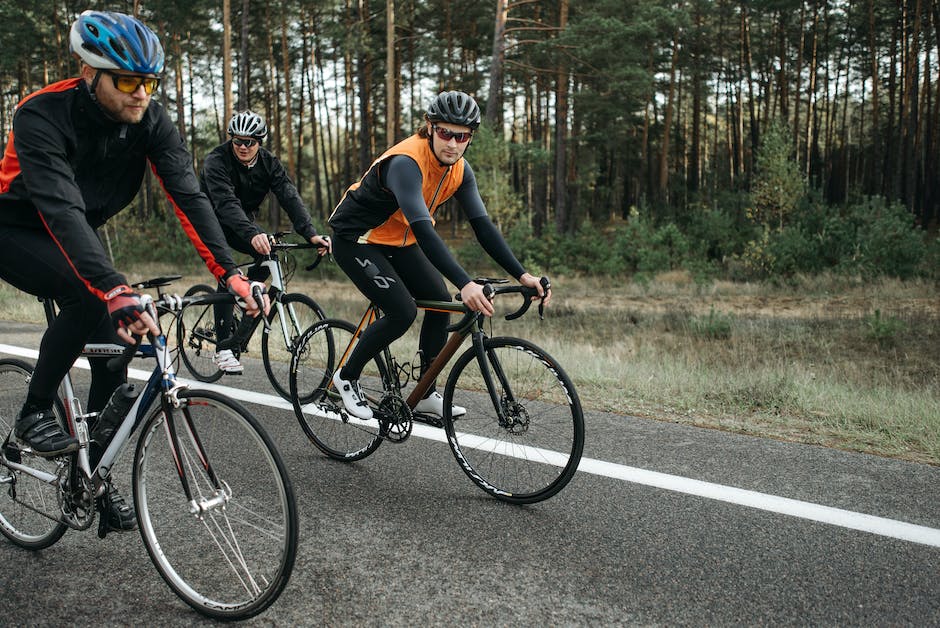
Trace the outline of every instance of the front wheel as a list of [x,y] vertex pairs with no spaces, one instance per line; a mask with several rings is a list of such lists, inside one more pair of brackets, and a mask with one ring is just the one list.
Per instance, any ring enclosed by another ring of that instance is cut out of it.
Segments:
[[283,462],[272,441],[254,417],[241,406],[216,392],[185,390],[178,393],[183,405],[168,416],[164,408],[158,408],[149,418],[137,444],[133,472],[134,498],[141,536],[152,561],[165,581],[182,600],[204,615],[223,620],[241,620],[258,614],[275,602],[288,582],[294,563],[299,533],[294,493]]
[[[0,532],[17,546],[30,550],[39,550],[51,546],[61,538],[68,528],[56,520],[61,513],[57,496],[58,491],[54,482],[43,481],[22,471],[15,470],[4,464],[0,464]],[[0,363],[0,447],[13,438],[12,431],[24,401],[33,368],[27,363],[18,359],[2,359]],[[29,467],[54,478],[59,472],[58,463],[54,460],[24,454],[15,445],[4,448],[3,461],[7,461],[7,455]],[[56,399],[55,410],[63,426],[64,409]]]
[[[455,457],[471,480],[486,492],[504,501],[521,504],[539,502],[556,494],[569,482],[576,470],[582,454],[584,438],[583,414],[577,393],[570,379],[554,359],[536,345],[521,339],[500,337],[483,339],[485,356],[480,360],[474,347],[460,355],[449,376],[444,393],[444,424],[449,444]],[[454,405],[466,407],[466,414],[451,418],[449,409]]]
[[[177,319],[177,342],[178,350],[183,362],[193,377],[200,381],[212,383],[222,377],[223,373],[218,367],[214,360],[218,338],[215,321],[214,304],[193,304],[183,307]],[[185,297],[214,294],[216,290],[208,285],[198,284],[186,290]]]
[[322,308],[311,298],[303,294],[290,293],[281,295],[277,302],[272,304],[270,326],[264,330],[262,338],[262,356],[266,373],[276,392],[285,399],[290,400],[289,370],[292,349],[303,332],[316,322],[326,318]]
[[[353,461],[365,458],[376,450],[382,442],[378,420],[361,420],[346,413],[341,399],[332,384],[333,372],[342,366],[353,345],[353,339],[356,329],[351,323],[337,319],[327,319],[314,324],[306,330],[295,345],[290,366],[290,393],[296,417],[308,438],[325,454],[338,460]],[[374,409],[384,397],[384,388],[389,380],[385,363],[379,355],[366,364],[359,381],[362,390]]]

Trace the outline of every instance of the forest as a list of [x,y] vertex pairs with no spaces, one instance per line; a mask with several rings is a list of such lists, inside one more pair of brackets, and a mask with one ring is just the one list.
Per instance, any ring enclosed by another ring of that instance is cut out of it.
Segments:
[[[938,165],[940,136],[940,0],[271,0],[267,2],[244,0],[0,0],[0,129],[5,146],[16,102],[38,87],[77,74],[78,65],[68,52],[68,27],[82,9],[115,10],[138,15],[162,38],[168,64],[156,98],[169,110],[199,169],[202,157],[222,140],[230,112],[250,108],[264,115],[271,131],[267,145],[286,165],[319,225],[345,190],[385,148],[415,131],[431,96],[444,89],[461,89],[477,98],[485,117],[468,153],[490,213],[531,262],[554,271],[639,274],[680,267],[702,276],[763,277],[832,270],[861,274],[936,277],[940,266]],[[149,181],[131,209],[140,219],[139,237],[151,237],[166,222],[167,206],[154,182]],[[460,235],[455,207],[439,214],[451,237]],[[558,256],[558,242],[573,242],[576,255]],[[280,220],[272,204],[270,221]]]

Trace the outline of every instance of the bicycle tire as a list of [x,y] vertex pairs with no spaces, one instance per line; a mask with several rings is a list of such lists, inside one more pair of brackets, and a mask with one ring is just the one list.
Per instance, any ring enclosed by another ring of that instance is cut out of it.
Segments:
[[[214,361],[217,337],[213,304],[192,304],[182,308],[176,321],[177,330],[177,345],[179,354],[191,375],[197,380],[208,383],[216,382],[223,374]],[[185,297],[207,294],[214,294],[217,290],[205,284],[198,284],[186,290]]]
[[[349,415],[343,409],[343,403],[338,394],[331,386],[332,376],[355,332],[355,325],[339,319],[325,319],[309,327],[295,345],[290,366],[290,394],[295,414],[304,432],[312,443],[328,456],[335,459],[350,462],[362,459],[372,454],[381,444],[378,420],[363,421]],[[389,381],[387,368],[381,356],[376,356],[366,367],[359,380],[364,394],[375,402],[384,396],[385,384]]]
[[264,329],[262,337],[262,355],[264,367],[269,380],[278,395],[287,400],[291,399],[289,378],[290,374],[290,363],[293,347],[302,333],[314,323],[326,318],[324,311],[313,299],[306,295],[298,293],[281,294],[280,301],[286,314],[284,321],[288,336],[284,337],[281,325],[281,318],[275,303],[271,306],[270,327]]
[[[545,500],[559,492],[573,477],[581,458],[584,440],[583,414],[578,395],[569,377],[553,358],[533,343],[510,337],[484,338],[487,367],[492,374],[495,397],[512,422],[502,424],[487,389],[475,348],[470,348],[458,358],[449,376],[444,393],[444,426],[452,452],[464,471],[477,486],[498,499],[517,504],[528,504]],[[453,404],[466,407],[466,414],[455,418],[450,416]]]
[[[288,582],[295,560],[298,538],[298,517],[293,489],[284,464],[270,437],[248,411],[227,397],[211,391],[183,390],[178,395],[184,403],[180,410],[173,410],[173,422],[181,450],[173,451],[163,407],[154,411],[148,420],[136,447],[133,476],[134,497],[141,537],[153,563],[164,580],[182,600],[203,615],[224,620],[241,620],[257,615],[275,602]],[[215,494],[208,469],[219,479],[228,497],[225,504],[196,516],[189,506]],[[179,474],[185,474],[195,501],[187,502]]]
[[[0,464],[0,532],[14,544],[28,550],[40,550],[55,544],[69,528],[56,520],[62,513],[58,502],[58,488],[53,484],[45,483],[29,475]],[[0,445],[10,435],[23,403],[33,368],[28,362],[13,358],[0,360]],[[30,455],[20,454],[22,463],[54,475],[58,472],[58,465],[56,461]],[[65,417],[61,402],[54,404],[58,418]]]

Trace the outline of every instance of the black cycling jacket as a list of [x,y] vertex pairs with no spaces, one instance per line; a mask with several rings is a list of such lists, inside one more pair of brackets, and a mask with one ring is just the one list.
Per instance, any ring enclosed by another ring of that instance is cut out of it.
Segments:
[[128,282],[115,270],[94,230],[133,201],[140,188],[148,160],[185,231],[214,276],[220,278],[236,267],[208,200],[200,190],[190,157],[176,128],[160,104],[152,100],[140,124],[125,124],[113,121],[94,102],[84,80],[75,78],[49,85],[20,102],[14,115],[13,127],[0,168],[0,224],[45,229],[61,249],[78,276],[99,299],[116,286]]
[[242,164],[234,154],[230,140],[214,148],[205,158],[200,178],[200,186],[209,198],[222,225],[235,234],[246,244],[256,235],[265,231],[255,223],[261,204],[269,192],[273,192],[282,208],[286,211],[296,232],[308,241],[317,234],[307,210],[297,190],[278,158],[263,147],[259,149],[256,160],[251,167]]

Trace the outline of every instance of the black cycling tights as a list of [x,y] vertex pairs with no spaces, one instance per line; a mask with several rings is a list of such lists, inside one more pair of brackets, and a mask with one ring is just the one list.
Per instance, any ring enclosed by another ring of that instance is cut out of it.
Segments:
[[[53,297],[60,311],[43,336],[34,373],[30,383],[25,410],[45,409],[51,407],[59,385],[87,342],[110,343],[121,342],[114,331],[104,304],[86,288],[53,240],[43,231],[5,226],[0,233],[0,277],[20,290],[39,297]],[[86,410],[92,412],[101,410],[116,387],[126,380],[126,371],[112,372],[106,366],[107,358],[89,359],[92,377]]]
[[[366,329],[341,372],[343,379],[358,379],[365,364],[375,356],[387,345],[404,334],[418,315],[415,299],[447,301],[451,300],[442,276],[426,257],[418,245],[399,247],[353,243],[340,237],[333,237],[333,257],[364,295],[380,308],[384,315]],[[421,368],[422,374],[445,345],[449,313],[425,311],[418,348],[422,351]]]

